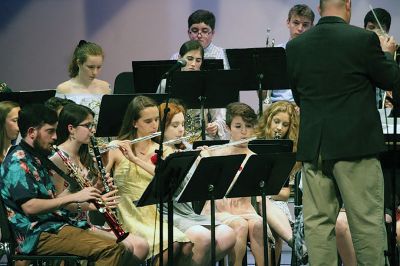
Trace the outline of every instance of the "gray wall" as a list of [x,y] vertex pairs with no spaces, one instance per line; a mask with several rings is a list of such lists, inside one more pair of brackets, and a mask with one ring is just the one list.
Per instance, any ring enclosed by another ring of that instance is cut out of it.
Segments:
[[[212,10],[217,18],[215,41],[217,45],[227,48],[261,47],[265,44],[267,28],[271,28],[271,37],[275,38],[277,44],[288,40],[288,32],[285,24],[288,11],[292,5],[302,2],[285,0],[24,0],[0,0],[0,80],[7,82],[15,90],[53,89],[59,83],[68,79],[67,66],[74,47],[81,38],[98,43],[104,48],[106,55],[105,63],[100,78],[108,81],[113,84],[115,76],[121,71],[131,71],[131,60],[145,60],[168,59],[187,38],[187,17],[193,11],[200,8]],[[400,14],[400,0],[353,0],[352,25],[362,26],[363,17],[368,10],[369,2],[375,7],[385,7],[392,15],[392,34],[400,41]],[[318,0],[304,0],[316,13]]]

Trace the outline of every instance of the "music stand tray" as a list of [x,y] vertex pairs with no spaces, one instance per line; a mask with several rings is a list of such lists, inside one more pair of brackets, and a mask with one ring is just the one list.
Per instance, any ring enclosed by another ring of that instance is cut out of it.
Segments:
[[35,91],[30,91],[10,92],[0,93],[0,101],[12,101],[17,103],[21,106],[22,106],[34,103],[42,103],[42,104],[50,98],[55,96],[56,92],[55,90],[39,90]]
[[212,70],[208,71],[189,71],[175,72],[167,81],[167,88],[170,88],[169,92],[171,97],[174,98],[182,99],[189,109],[212,108],[223,108],[229,103],[238,101],[239,97],[239,92],[241,80],[240,73],[238,70]]
[[231,68],[240,69],[242,72],[244,85],[242,83],[243,90],[257,90],[258,92],[259,115],[261,116],[263,112],[262,97],[262,91],[265,90],[282,89],[289,88],[286,63],[286,54],[284,48],[280,47],[267,48],[262,48],[228,49],[226,51],[229,63]]
[[248,146],[250,150],[257,154],[265,154],[283,152],[291,152],[293,149],[293,141],[288,139],[255,139],[257,140],[250,141]]
[[[158,60],[154,61],[132,61],[132,69],[134,88],[134,93],[155,93],[160,83],[160,80],[163,74],[169,70],[176,62],[176,60]],[[222,59],[204,59],[202,65],[202,70],[209,70],[224,69]]]

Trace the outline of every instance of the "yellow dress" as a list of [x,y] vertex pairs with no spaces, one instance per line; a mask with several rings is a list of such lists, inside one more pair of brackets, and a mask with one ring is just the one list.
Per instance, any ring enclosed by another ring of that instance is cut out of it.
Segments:
[[[114,179],[118,189],[118,193],[121,198],[118,207],[118,218],[122,225],[123,229],[136,235],[141,236],[148,241],[150,248],[150,252],[148,258],[159,254],[159,212],[156,205],[152,205],[141,207],[136,207],[132,201],[138,200],[152,179],[153,176],[140,167],[130,161],[124,157],[114,171]],[[189,242],[189,240],[185,235],[185,234],[174,227],[173,233],[175,242]],[[168,238],[167,234],[168,226],[167,222],[164,222],[163,230],[163,248],[166,249]]]

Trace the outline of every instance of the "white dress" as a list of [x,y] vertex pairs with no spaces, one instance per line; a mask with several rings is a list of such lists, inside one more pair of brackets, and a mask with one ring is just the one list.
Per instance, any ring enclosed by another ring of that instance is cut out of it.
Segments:
[[75,103],[83,105],[89,108],[95,113],[95,117],[94,118],[97,125],[98,120],[98,117],[100,109],[101,101],[103,94],[68,94],[56,93],[56,97],[69,99],[75,102]]

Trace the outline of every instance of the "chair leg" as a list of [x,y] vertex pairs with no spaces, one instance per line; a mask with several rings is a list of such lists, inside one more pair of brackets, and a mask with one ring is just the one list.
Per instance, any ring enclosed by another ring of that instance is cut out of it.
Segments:
[[271,249],[271,265],[275,266],[276,264],[275,248],[273,245],[269,245],[271,246],[270,251]]

